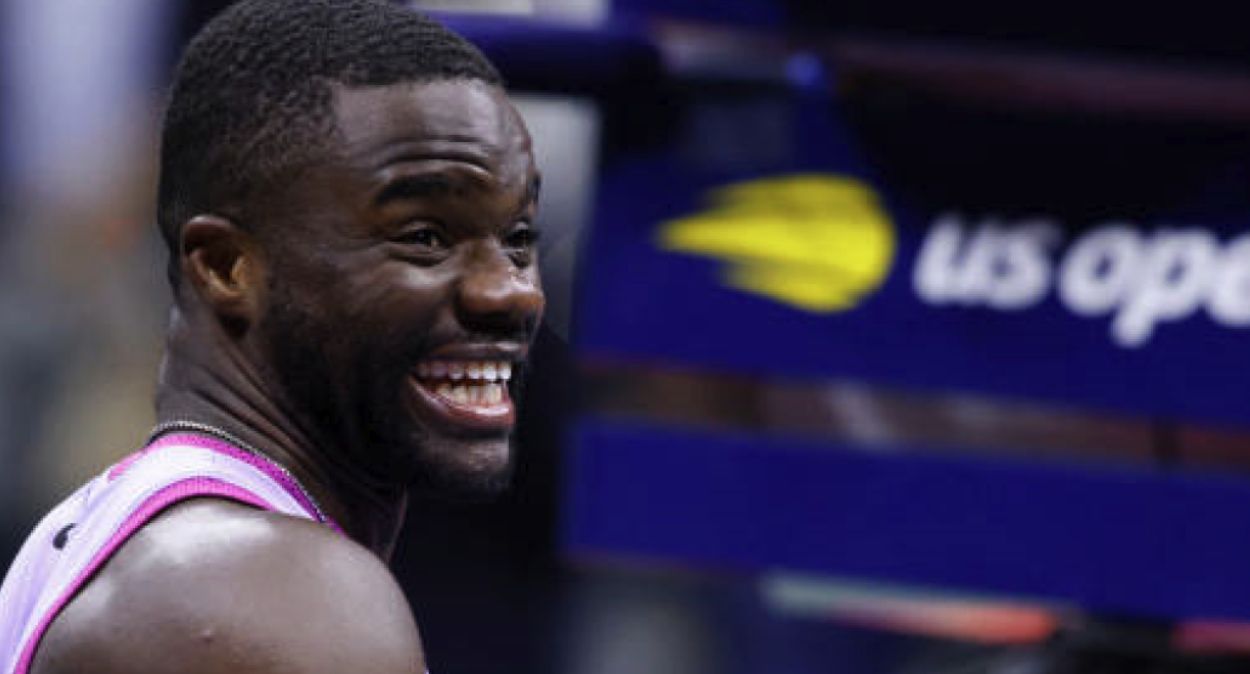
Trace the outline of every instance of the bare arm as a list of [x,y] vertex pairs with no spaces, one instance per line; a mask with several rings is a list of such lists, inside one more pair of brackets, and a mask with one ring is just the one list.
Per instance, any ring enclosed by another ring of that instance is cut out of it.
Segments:
[[319,525],[223,501],[199,500],[178,505],[149,524],[127,543],[54,622],[36,654],[32,674],[98,673],[103,674],[338,674],[422,674],[425,670],[418,634],[409,607],[388,569],[369,551]]

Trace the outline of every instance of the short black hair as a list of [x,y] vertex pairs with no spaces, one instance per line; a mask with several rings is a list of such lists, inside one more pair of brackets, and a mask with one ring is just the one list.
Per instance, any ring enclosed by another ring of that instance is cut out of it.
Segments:
[[333,131],[332,86],[374,86],[453,79],[471,79],[502,86],[500,74],[473,45],[428,17],[387,0],[241,0],[211,20],[188,45],[175,73],[162,131],[157,219],[170,253],[169,277],[176,286],[179,272],[178,245],[181,224],[200,213],[219,213],[230,205],[242,205],[252,191],[270,185],[316,157]]

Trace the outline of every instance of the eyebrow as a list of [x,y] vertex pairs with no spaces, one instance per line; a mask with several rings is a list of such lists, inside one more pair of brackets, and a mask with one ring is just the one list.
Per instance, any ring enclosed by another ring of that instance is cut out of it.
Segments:
[[456,181],[444,173],[420,173],[400,176],[386,184],[376,195],[373,200],[374,206],[381,206],[393,201],[447,196],[456,190]]
[[[443,173],[432,172],[425,173],[402,175],[390,181],[380,189],[373,199],[374,206],[383,206],[391,202],[412,199],[434,198],[443,197],[462,189],[461,181]],[[527,208],[531,205],[537,205],[541,193],[542,181],[541,176],[535,176],[528,181],[522,208]]]

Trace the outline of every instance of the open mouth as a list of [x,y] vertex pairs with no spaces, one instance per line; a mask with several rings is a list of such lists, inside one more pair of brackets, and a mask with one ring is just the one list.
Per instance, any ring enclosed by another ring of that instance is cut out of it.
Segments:
[[511,428],[515,419],[514,405],[508,391],[513,369],[512,361],[505,360],[456,360],[430,359],[419,363],[410,377],[420,398],[433,413],[451,424],[493,430]]

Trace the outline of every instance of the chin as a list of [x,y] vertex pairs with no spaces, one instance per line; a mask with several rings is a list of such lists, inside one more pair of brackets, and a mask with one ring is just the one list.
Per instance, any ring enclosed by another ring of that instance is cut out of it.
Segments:
[[441,439],[427,443],[420,454],[421,458],[412,486],[420,492],[441,498],[460,501],[484,501],[496,498],[505,492],[511,484],[513,472],[513,451],[508,438],[498,439]]

